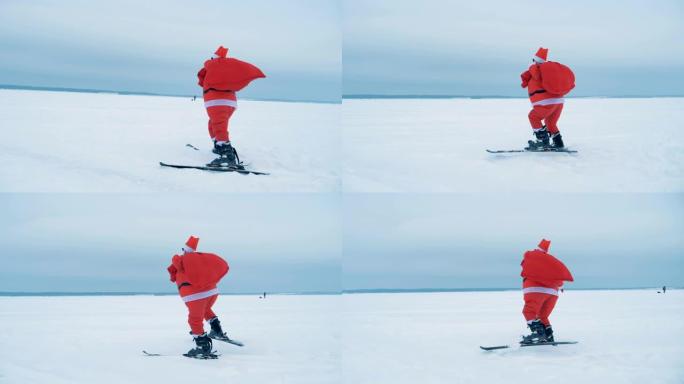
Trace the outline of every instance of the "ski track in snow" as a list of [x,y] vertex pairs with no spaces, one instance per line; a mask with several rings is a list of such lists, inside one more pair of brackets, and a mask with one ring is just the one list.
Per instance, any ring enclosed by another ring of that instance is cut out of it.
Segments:
[[559,125],[567,148],[578,150],[577,154],[545,153],[489,154],[485,149],[522,149],[533,135],[527,118],[530,107],[529,102],[523,99],[373,100],[343,100],[343,176],[345,192],[558,192],[563,193],[586,192],[684,192],[684,142],[682,132],[684,117],[684,98],[603,99],[567,99]]
[[[0,144],[0,190],[7,192],[125,192],[188,191],[223,192],[241,191],[264,192],[338,192],[341,188],[339,150],[339,119],[340,105],[329,104],[241,101],[230,123],[231,138],[243,160],[256,170],[270,172],[269,176],[216,173],[194,170],[165,169],[159,166],[159,162],[198,165],[204,165],[216,157],[210,152],[211,143],[206,132],[207,118],[201,99],[194,102],[187,98],[35,91],[0,90],[0,130],[4,138]],[[199,152],[185,146],[189,143],[199,147]]]

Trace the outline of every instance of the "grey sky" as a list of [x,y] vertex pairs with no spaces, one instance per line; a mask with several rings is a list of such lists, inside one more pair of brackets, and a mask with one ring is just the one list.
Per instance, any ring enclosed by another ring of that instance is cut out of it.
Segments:
[[532,0],[510,1],[501,0],[478,2],[430,0],[420,2],[401,0],[343,0],[344,94],[441,94],[525,96],[519,85],[519,74],[531,64],[531,57],[539,46],[549,47],[549,59],[566,63],[572,67],[577,77],[577,86],[571,95],[684,95],[684,45],[680,42],[684,34],[684,3],[678,0],[650,1],[646,0],[604,1],[541,2]]
[[552,240],[551,252],[563,260],[576,276],[576,288],[681,285],[684,280],[684,194],[589,194],[544,196],[545,214],[537,214],[540,196],[471,194],[346,194],[341,200],[339,195],[217,194],[177,195],[3,194],[0,199],[0,242],[3,246],[0,291],[136,291],[175,292],[164,269],[190,233],[201,237],[199,250],[218,253],[227,259],[232,269],[221,285],[222,292],[291,291],[335,291],[340,289],[397,288],[497,288],[518,287],[519,262],[524,251],[535,247],[541,236]]
[[337,291],[340,287],[341,236],[339,203],[334,195],[254,195],[234,194],[156,195],[5,194],[0,197],[0,242],[3,246],[0,291],[138,291],[175,292],[165,270],[174,254],[178,253],[189,235],[200,236],[199,250],[216,253],[226,258],[232,268],[220,286],[223,292],[290,291]]
[[448,194],[420,195],[377,194],[345,196],[344,206],[344,234],[343,283],[345,289],[408,288],[502,288],[519,286],[520,262],[524,251],[535,248],[541,237],[552,240],[551,253],[562,259],[574,274],[576,282],[569,286],[578,288],[658,286],[664,284],[681,286],[684,281],[684,195],[653,194],[635,195],[590,194],[541,196],[537,195],[468,195]]
[[33,1],[3,0],[0,4],[0,84],[106,89],[179,94],[198,94],[196,74],[204,61],[210,57],[218,45],[222,44],[230,49],[230,55],[254,63],[266,73],[267,78],[256,81],[241,94],[245,97],[339,101],[341,82],[341,47],[340,4],[334,0],[256,1],[220,0],[180,1],[121,1],[37,0]]

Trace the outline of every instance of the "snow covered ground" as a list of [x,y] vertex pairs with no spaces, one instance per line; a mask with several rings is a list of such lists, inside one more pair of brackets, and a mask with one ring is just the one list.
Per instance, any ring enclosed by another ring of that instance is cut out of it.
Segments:
[[552,316],[557,340],[577,340],[579,344],[573,345],[520,348],[487,352],[480,350],[479,345],[515,344],[525,329],[521,313],[522,301],[520,292],[425,293],[419,294],[357,294],[344,296],[345,312],[343,331],[343,374],[345,383],[557,383],[684,383],[684,291],[669,291],[664,295],[653,290],[630,291],[567,291],[562,295]]
[[[185,306],[176,296],[66,297],[0,297],[0,383],[173,383],[208,382],[259,383],[525,383],[536,382],[570,383],[681,383],[684,379],[684,367],[682,363],[684,327],[684,290],[670,290],[664,295],[652,290],[616,291],[565,291],[552,317],[558,339],[580,341],[577,345],[504,350],[483,352],[478,345],[515,344],[520,334],[526,332],[520,311],[522,303],[520,292],[481,292],[331,295],[317,296],[269,296],[265,301],[254,296],[221,296],[215,307],[229,333],[246,344],[243,348],[221,343],[214,344],[222,356],[218,361],[198,361],[179,356],[193,345],[187,333]],[[141,349],[173,356],[143,357]]]
[[[244,191],[257,192],[335,192],[340,190],[339,125],[341,106],[337,104],[241,101],[231,121],[231,138],[241,157],[255,169],[271,172],[270,177],[162,168],[158,162],[204,164],[214,159],[207,131],[207,117],[201,99],[193,102],[188,98],[13,90],[0,90],[0,192],[124,192],[195,191],[218,192]],[[189,142],[202,150],[195,151],[185,146]]]
[[[220,296],[214,308],[228,333],[246,344],[242,348],[217,341],[214,346],[223,355],[217,360],[193,360],[179,355],[194,346],[188,332],[185,307],[179,297],[171,296],[73,297],[0,297],[0,384],[45,383],[53,384],[96,383],[338,383],[340,379],[339,364],[340,359],[339,296],[270,296],[263,300],[255,296]],[[142,355],[143,350],[174,356],[148,357]]]
[[566,146],[580,152],[572,155],[561,153],[531,153],[496,155],[486,153],[484,149],[521,149],[532,136],[527,117],[530,107],[527,99],[464,99],[344,100],[342,108],[343,122],[343,190],[351,192],[480,192],[484,191],[615,192],[684,192],[684,98],[597,99],[568,99],[559,124]]

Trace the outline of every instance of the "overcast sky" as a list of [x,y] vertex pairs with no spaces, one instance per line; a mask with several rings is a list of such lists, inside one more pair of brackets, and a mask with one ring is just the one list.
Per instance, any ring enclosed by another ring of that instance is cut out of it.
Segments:
[[351,194],[343,195],[293,194],[169,194],[165,195],[139,194],[5,194],[0,197],[0,242],[3,246],[0,291],[113,291],[176,292],[165,269],[190,234],[200,237],[199,251],[215,252],[227,259],[232,269],[219,287],[224,292],[275,292],[336,291],[340,289],[491,288],[518,288],[520,263],[523,251],[535,248],[542,236],[552,240],[551,252],[565,262],[577,280],[568,287],[585,288],[609,287],[681,286],[684,281],[684,194],[556,194],[542,197],[534,195],[456,194]]
[[0,291],[115,291],[176,292],[175,286],[169,282],[166,269],[175,253],[179,252],[189,235],[200,236],[199,250],[219,254],[229,262],[230,272],[220,285],[221,292],[274,292],[335,291],[340,290],[341,240],[339,201],[335,195],[221,194],[141,194],[103,195],[97,194],[6,194],[0,196],[0,243],[2,247],[2,267],[0,271]]
[[106,1],[64,0],[1,0],[0,5],[0,84],[103,89],[174,94],[199,94],[196,73],[220,44],[230,48],[230,55],[250,62],[261,68],[268,77],[256,81],[241,94],[246,97],[332,101],[339,100],[341,84],[341,46],[340,3],[333,0],[251,1],[229,0],[169,1],[154,0],[146,1],[128,0]]
[[531,64],[531,58],[539,46],[549,47],[549,59],[566,63],[575,71],[577,87],[571,95],[684,95],[684,2],[677,0],[540,1],[536,0],[504,1],[472,1],[344,0],[343,14],[344,94],[436,94],[526,96],[520,86],[519,74]]
[[581,288],[650,287],[664,285],[682,286],[684,280],[684,195],[652,194],[615,195],[611,194],[533,194],[527,195],[475,194],[375,194],[371,195],[346,195],[344,201],[344,234],[343,283],[345,289],[412,288],[515,288],[520,286],[520,264],[524,251],[535,248],[542,237],[552,240],[550,252],[562,260],[574,274],[575,282],[568,287]]
[[404,0],[265,0],[248,2],[235,0],[153,1],[0,0],[0,84],[103,89],[174,94],[197,94],[195,73],[220,43],[230,48],[231,55],[251,62],[262,68],[269,78],[258,81],[241,93],[243,97],[337,101],[342,90],[345,94],[429,94],[525,96],[519,85],[519,75],[530,63],[530,58],[540,45],[550,48],[550,58],[571,65],[577,76],[577,87],[571,95],[683,95],[684,83],[684,22],[684,4],[678,0],[649,0],[548,2],[525,0],[513,2],[500,0],[480,2],[429,0],[419,2]]

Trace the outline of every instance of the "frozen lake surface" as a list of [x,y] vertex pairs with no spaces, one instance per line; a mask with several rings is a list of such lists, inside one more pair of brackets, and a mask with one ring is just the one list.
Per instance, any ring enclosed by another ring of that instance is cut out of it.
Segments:
[[[565,291],[551,317],[558,340],[577,340],[580,344],[554,347],[515,348],[490,352],[480,351],[479,345],[515,344],[521,334],[526,332],[521,312],[522,299],[519,291],[327,295],[317,296],[270,296],[265,300],[252,296],[220,296],[215,307],[229,335],[246,343],[244,348],[216,342],[215,347],[223,356],[213,361],[192,360],[179,355],[193,346],[187,328],[185,307],[176,296],[66,297],[0,297],[0,383],[150,383],[225,382],[248,383],[516,383],[543,382],[566,383],[681,383],[684,379],[683,353],[684,319],[684,291],[672,290],[663,295],[653,290]],[[144,357],[142,349],[173,356]]]
[[[189,98],[85,93],[11,90],[0,90],[0,129],[3,139],[0,143],[0,192],[127,192],[192,191],[221,193],[238,191],[259,192],[336,192],[340,190],[339,104],[249,101],[241,100],[230,122],[231,140],[237,149],[240,157],[254,169],[270,172],[270,176],[261,176],[161,168],[158,162],[203,165],[217,157],[210,152],[212,145],[207,132],[207,116],[201,98],[194,102]],[[199,147],[199,152],[189,148],[186,143]]]
[[684,192],[684,98],[604,99],[567,99],[559,125],[566,147],[580,151],[576,154],[556,153],[524,153],[495,155],[487,153],[485,149],[522,149],[533,136],[527,116],[531,106],[527,99],[455,99],[343,100],[343,174],[344,190],[350,192],[545,192]]

